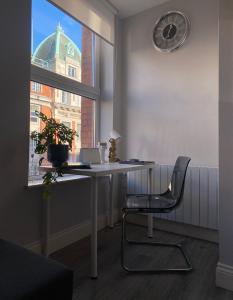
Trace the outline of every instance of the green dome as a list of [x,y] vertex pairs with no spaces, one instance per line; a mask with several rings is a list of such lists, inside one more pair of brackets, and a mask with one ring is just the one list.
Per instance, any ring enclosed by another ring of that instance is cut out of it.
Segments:
[[81,65],[81,53],[79,49],[73,41],[66,35],[65,35],[64,31],[60,25],[60,24],[56,27],[56,32],[53,33],[43,40],[39,45],[35,51],[32,57],[32,62],[37,62],[38,60],[43,61],[49,63],[49,62],[54,60],[55,57],[65,61],[67,56],[68,57],[69,57],[75,61],[80,63]]

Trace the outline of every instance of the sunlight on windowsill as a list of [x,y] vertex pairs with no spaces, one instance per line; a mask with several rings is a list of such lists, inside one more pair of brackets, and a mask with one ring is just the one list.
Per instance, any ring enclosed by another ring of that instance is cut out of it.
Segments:
[[[57,182],[51,184],[61,184],[67,182],[75,181],[86,180],[90,178],[91,177],[80,175],[72,175],[66,174],[61,177],[59,177],[57,178]],[[43,186],[43,180],[40,178],[38,179],[29,180],[27,186],[25,187],[30,188],[36,187]]]

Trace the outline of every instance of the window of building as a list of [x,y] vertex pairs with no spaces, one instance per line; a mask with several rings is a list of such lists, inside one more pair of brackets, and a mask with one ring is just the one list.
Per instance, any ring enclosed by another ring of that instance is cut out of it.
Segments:
[[68,76],[71,77],[75,78],[76,76],[76,68],[71,66],[68,66]]
[[[70,128],[76,130],[76,135],[74,139],[70,153],[70,161],[77,161],[79,153],[81,147],[85,148],[93,147],[94,143],[95,125],[95,101],[87,98],[81,97],[80,106],[75,105],[71,102],[65,106],[60,105],[61,101],[61,95],[69,95],[69,97],[74,97],[76,95],[47,86],[43,85],[43,89],[47,91],[48,95],[52,95],[50,99],[44,95],[39,95],[33,98],[34,94],[31,94],[31,105],[30,109],[31,113],[30,118],[30,133],[35,130],[39,131],[43,129],[43,123],[35,116],[35,111],[40,111],[44,113],[49,117],[52,117],[61,122]],[[38,168],[38,164],[40,157],[34,153],[35,146],[30,141],[30,157],[29,174],[31,179],[39,174]],[[43,164],[46,164],[46,155],[44,155],[45,159]],[[45,98],[48,101],[44,101]]]
[[31,115],[30,122],[34,123],[38,123],[39,122],[38,118],[35,113],[35,111],[31,111]]
[[[93,147],[95,139],[95,121],[96,101],[100,94],[99,89],[96,85],[96,70],[97,58],[94,54],[96,50],[95,36],[91,31],[47,1],[43,0],[32,0],[32,41],[31,76],[31,92],[30,101],[31,105],[30,126],[30,133],[34,130],[43,130],[43,125],[36,120],[35,111],[41,111],[49,117],[52,117],[74,129],[78,128],[70,153],[70,161],[77,161],[80,147]],[[29,174],[30,180],[39,174],[38,164],[39,156],[33,153],[34,147],[30,142],[30,153]],[[45,21],[49,17],[49,26],[43,26],[43,17]],[[52,48],[55,43],[56,49]]]
[[74,57],[75,53],[75,50],[72,44],[73,43],[68,43],[67,48],[67,54],[71,56],[72,57]]
[[37,93],[41,93],[42,89],[42,85],[39,83],[35,82],[31,82],[31,89],[32,91]]
[[30,108],[30,117],[31,131],[36,130],[38,130],[40,125],[40,119],[37,117],[35,112],[38,111],[40,111],[40,106],[38,105],[34,105],[36,104],[31,103]]
[[71,93],[64,91],[62,91],[62,96],[61,100],[62,104],[70,105],[71,101]]

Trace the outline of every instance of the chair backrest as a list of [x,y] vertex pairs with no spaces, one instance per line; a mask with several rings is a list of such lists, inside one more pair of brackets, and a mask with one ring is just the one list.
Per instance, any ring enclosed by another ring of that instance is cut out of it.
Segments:
[[174,200],[176,201],[175,206],[178,206],[181,202],[183,198],[184,189],[186,174],[189,163],[191,160],[191,158],[183,156],[179,156],[176,161],[171,179],[171,182],[169,186],[169,190]]
[[90,163],[95,164],[100,164],[100,153],[98,148],[82,148],[81,147],[80,152],[79,160],[82,162]]

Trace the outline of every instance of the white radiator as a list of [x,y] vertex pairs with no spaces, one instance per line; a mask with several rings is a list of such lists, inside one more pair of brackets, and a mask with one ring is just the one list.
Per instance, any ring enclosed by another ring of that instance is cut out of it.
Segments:
[[[198,167],[189,167],[187,172],[183,202],[179,208],[169,214],[160,214],[155,216],[166,219],[211,229],[218,229],[218,168]],[[173,166],[163,165],[156,165],[154,172],[153,189],[154,193],[160,193],[166,190],[170,181],[173,168]],[[147,186],[148,172],[143,170],[144,171],[129,172],[128,177],[128,193],[143,193],[147,192]]]

